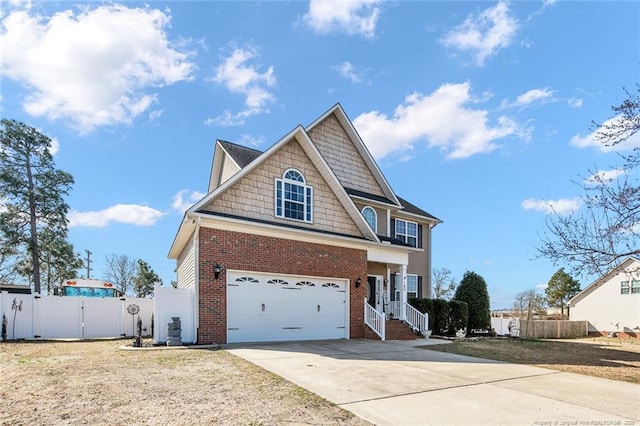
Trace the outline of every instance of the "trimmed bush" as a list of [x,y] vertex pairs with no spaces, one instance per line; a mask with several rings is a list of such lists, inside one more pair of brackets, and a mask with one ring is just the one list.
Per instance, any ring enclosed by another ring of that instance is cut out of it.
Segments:
[[423,299],[411,298],[409,301],[410,304],[422,313],[427,313],[429,316],[429,328],[434,335],[454,335],[456,330],[467,327],[468,319],[468,308],[466,302],[456,301],[448,301],[440,299]]
[[462,301],[453,300],[449,302],[450,311],[450,315],[449,334],[454,335],[457,330],[463,329],[467,327],[469,315],[468,311],[468,307],[467,303]]
[[453,300],[466,302],[468,306],[468,325],[467,332],[470,333],[474,330],[485,330],[490,328],[490,310],[489,297],[486,282],[481,276],[474,272],[466,271],[457,289]]
[[429,316],[433,316],[432,325],[432,333],[440,335],[445,333],[449,327],[450,319],[450,311],[449,302],[445,300],[439,299],[432,299],[433,309],[433,313]]

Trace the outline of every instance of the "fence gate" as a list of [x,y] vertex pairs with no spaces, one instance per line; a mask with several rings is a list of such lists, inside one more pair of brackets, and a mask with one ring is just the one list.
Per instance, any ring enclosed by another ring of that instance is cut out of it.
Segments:
[[[0,310],[7,322],[7,339],[65,339],[114,338],[134,335],[136,320],[140,317],[147,335],[151,335],[154,306],[154,299],[128,298],[100,298],[78,297],[42,296],[35,294],[10,294],[6,292],[0,292]],[[140,309],[139,314],[132,316],[127,311],[127,307],[135,303]],[[11,308],[14,300],[22,300],[22,308],[19,312]]]

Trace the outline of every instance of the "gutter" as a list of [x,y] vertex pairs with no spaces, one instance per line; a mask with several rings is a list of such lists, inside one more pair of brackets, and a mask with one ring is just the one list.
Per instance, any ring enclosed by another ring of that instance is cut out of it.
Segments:
[[194,303],[195,305],[193,311],[194,318],[193,319],[194,327],[194,331],[193,344],[197,343],[198,336],[197,334],[199,327],[199,234],[201,217],[197,217],[196,225],[194,233],[194,267],[195,271],[194,276],[195,283],[194,288]]

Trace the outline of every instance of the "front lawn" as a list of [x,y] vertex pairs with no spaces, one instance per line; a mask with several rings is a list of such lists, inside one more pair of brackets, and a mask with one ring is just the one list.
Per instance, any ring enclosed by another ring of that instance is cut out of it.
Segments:
[[527,364],[562,371],[587,375],[640,384],[640,340],[636,339],[625,340],[616,338],[589,338],[570,340],[531,340],[504,338],[480,338],[476,340],[470,339],[455,342],[445,345],[432,345],[423,347],[426,349],[453,353],[519,364]]

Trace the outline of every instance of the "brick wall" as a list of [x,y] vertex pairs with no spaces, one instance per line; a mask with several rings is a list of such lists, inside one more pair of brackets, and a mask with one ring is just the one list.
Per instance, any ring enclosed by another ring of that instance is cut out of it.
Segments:
[[[198,343],[226,343],[226,273],[222,273],[218,280],[214,279],[213,267],[216,262],[227,269],[339,278],[346,278],[351,280],[349,307],[350,338],[360,338],[364,337],[363,302],[366,292],[367,268],[367,251],[249,234],[225,230],[210,229],[202,227],[200,231],[199,252],[199,316]],[[363,285],[356,289],[354,284],[357,277],[361,277]]]

